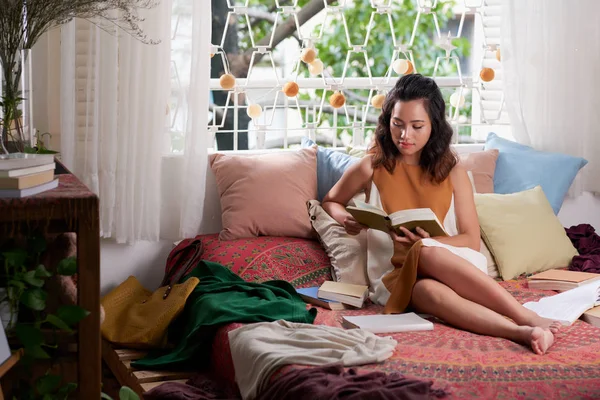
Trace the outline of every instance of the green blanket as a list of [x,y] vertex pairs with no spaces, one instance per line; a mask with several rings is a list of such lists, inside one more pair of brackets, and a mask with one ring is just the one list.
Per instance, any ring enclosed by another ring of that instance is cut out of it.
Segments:
[[288,282],[277,280],[260,283],[251,283],[245,281],[222,265],[202,260],[198,265],[183,281],[193,276],[199,278],[200,282],[189,297],[183,312],[169,329],[169,340],[177,346],[167,353],[153,353],[131,364],[134,368],[156,369],[192,367],[197,369],[207,362],[216,330],[222,325],[234,322],[250,323],[255,322],[267,322],[282,319],[292,322],[313,323],[317,313],[316,309],[306,310],[306,305]]

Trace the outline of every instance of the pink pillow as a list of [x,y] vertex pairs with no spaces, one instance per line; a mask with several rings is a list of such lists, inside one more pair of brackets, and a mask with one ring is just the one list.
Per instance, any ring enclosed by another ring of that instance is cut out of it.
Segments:
[[312,237],[312,229],[306,210],[306,202],[317,197],[317,146],[296,151],[247,156],[215,154],[210,157],[211,167],[215,175],[220,197],[223,229],[218,237],[222,240],[231,240],[248,237],[261,236],[282,236],[308,238]]
[[461,154],[459,157],[461,165],[463,165],[465,169],[472,172],[474,183],[477,193],[494,193],[494,175],[497,159],[500,152],[496,149],[485,150],[485,151]]

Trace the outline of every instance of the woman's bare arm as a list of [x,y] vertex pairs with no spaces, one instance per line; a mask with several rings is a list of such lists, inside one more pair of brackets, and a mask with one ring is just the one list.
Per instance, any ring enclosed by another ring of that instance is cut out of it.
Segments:
[[323,209],[339,223],[343,226],[345,221],[351,216],[345,209],[346,204],[357,194],[362,191],[369,188],[372,178],[373,172],[371,156],[367,155],[358,162],[349,167],[344,173],[340,179],[327,194],[323,200],[322,205]]

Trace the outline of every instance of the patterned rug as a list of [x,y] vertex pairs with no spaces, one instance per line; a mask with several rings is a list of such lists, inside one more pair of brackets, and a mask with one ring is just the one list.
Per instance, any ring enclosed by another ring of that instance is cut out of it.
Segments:
[[[565,327],[557,334],[554,346],[543,356],[536,355],[527,347],[507,340],[482,336],[455,329],[435,319],[434,331],[400,333],[391,335],[399,342],[394,355],[383,363],[364,366],[363,371],[375,370],[389,372],[399,372],[411,377],[432,380],[435,387],[444,389],[450,393],[452,398],[463,399],[550,399],[558,398],[581,399],[600,399],[600,329],[578,320],[571,327]],[[233,324],[221,329],[213,349],[213,367],[224,376],[233,381],[234,373],[227,337],[227,332],[241,325]],[[374,314],[381,311],[381,307],[371,304],[360,310],[332,311],[320,309],[315,323],[339,327],[342,315]],[[500,282],[512,294],[523,303],[549,295],[554,292],[527,289],[526,280]],[[290,366],[282,369],[279,373],[295,367]]]

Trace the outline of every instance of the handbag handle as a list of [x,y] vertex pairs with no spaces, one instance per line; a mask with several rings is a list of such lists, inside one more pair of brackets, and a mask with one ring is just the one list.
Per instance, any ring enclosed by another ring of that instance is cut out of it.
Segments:
[[[186,257],[185,263],[172,277],[168,272],[165,276],[161,285],[162,286],[167,286],[163,299],[167,298],[174,284],[176,283],[194,267],[196,266],[203,251],[202,242],[200,239],[194,239],[188,244],[175,252],[171,257],[174,259],[179,256],[180,257],[184,252],[187,253],[192,252],[192,257]],[[174,265],[170,272],[177,270]]]

